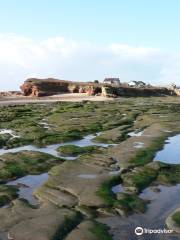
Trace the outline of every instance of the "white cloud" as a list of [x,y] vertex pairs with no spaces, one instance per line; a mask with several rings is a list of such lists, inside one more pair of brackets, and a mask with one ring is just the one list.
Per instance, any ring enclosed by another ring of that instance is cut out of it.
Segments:
[[55,77],[60,79],[64,79],[86,81],[97,79],[101,80],[105,77],[112,76],[119,76],[122,81],[128,81],[132,79],[139,80],[155,84],[165,84],[173,82],[180,84],[179,76],[180,74],[180,54],[167,53],[160,50],[161,49],[148,48],[140,46],[133,46],[115,43],[108,45],[96,45],[89,42],[79,42],[61,37],[52,38],[39,41],[12,34],[0,34],[0,91],[17,89],[27,77]]

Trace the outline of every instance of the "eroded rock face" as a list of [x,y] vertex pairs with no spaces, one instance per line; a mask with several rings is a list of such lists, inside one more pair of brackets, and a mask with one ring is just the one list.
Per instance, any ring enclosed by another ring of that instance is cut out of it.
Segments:
[[21,95],[21,92],[19,91],[7,91],[5,92],[0,92],[0,97],[16,97]]
[[122,86],[114,86],[106,85],[102,87],[102,95],[105,97],[114,97],[123,96],[134,97],[139,96],[143,97],[156,96],[178,96],[178,93],[174,90],[163,87],[140,87],[142,88],[136,87],[129,87],[121,85]]
[[64,80],[60,80],[51,78],[43,79],[31,78],[26,80],[20,88],[22,91],[23,95],[36,97],[47,96],[63,93],[87,93],[87,95],[94,95],[101,94],[106,97],[112,97],[127,96],[131,97],[142,96],[156,96],[171,95],[175,95],[180,96],[179,92],[175,89],[171,89],[160,87],[131,87],[124,85],[119,85],[117,86],[108,84],[91,82],[76,82]]
[[53,79],[54,78],[42,79],[31,78],[26,80],[22,86],[20,86],[20,88],[25,96],[36,96],[34,97],[48,96],[61,93],[86,93],[89,95],[93,95],[98,93],[101,89],[98,85],[97,83],[90,83],[86,82],[86,83],[79,82],[75,82],[63,80]]
[[62,81],[54,79],[48,78],[50,79],[40,79],[30,78],[32,79],[27,79],[24,83],[20,88],[25,96],[35,96],[39,97],[42,96],[55,94],[59,92],[68,92],[68,84],[66,81]]

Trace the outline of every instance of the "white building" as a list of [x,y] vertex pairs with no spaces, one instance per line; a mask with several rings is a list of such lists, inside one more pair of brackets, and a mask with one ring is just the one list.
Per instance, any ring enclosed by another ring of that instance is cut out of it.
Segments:
[[120,79],[118,78],[105,78],[103,82],[104,83],[109,84],[120,85]]
[[137,81],[133,80],[134,81],[130,81],[128,84],[128,86],[133,87],[144,87],[147,85],[145,83],[141,81]]

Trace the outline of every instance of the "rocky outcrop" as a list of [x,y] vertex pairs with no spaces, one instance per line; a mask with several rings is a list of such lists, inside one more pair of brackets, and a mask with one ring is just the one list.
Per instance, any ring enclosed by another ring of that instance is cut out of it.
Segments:
[[86,93],[89,95],[93,95],[98,94],[101,90],[98,83],[90,83],[86,82],[86,83],[61,80],[51,78],[43,79],[42,79],[31,78],[26,80],[22,86],[20,86],[21,92],[22,90],[23,95],[28,96],[34,96],[39,97],[44,96],[48,96],[61,93]]
[[180,211],[180,208],[177,209],[167,217],[166,222],[166,226],[167,224],[168,229],[172,230],[177,233],[180,233],[180,226],[174,221],[172,217],[175,213]]
[[118,96],[127,97],[135,97],[140,96],[144,97],[155,96],[179,96],[180,92],[175,89],[163,87],[147,87],[149,86],[141,87],[131,87],[124,84],[118,85],[102,83],[92,82],[76,82],[64,80],[60,80],[51,78],[42,79],[31,78],[26,80],[22,86],[20,87],[23,95],[36,97],[47,96],[63,93],[85,93],[88,95],[94,95],[101,94],[106,97],[120,97]]
[[130,87],[124,86],[122,85],[118,87],[116,86],[107,86],[107,85],[102,87],[102,95],[106,97],[117,97],[121,96],[126,97],[135,97],[140,96],[144,97],[155,96],[174,96],[178,94],[174,91],[174,90],[163,87],[146,87],[142,88],[134,87]]
[[8,91],[4,92],[0,92],[0,97],[14,97],[22,95],[21,94],[21,92],[19,91]]

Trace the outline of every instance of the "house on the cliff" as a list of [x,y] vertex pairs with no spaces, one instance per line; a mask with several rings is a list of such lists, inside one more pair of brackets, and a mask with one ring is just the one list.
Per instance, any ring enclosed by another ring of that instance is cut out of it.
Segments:
[[103,83],[107,84],[111,84],[119,86],[120,84],[120,79],[118,78],[105,78],[103,82]]
[[137,81],[133,80],[133,81],[128,82],[128,86],[133,87],[144,87],[147,85],[142,81]]

